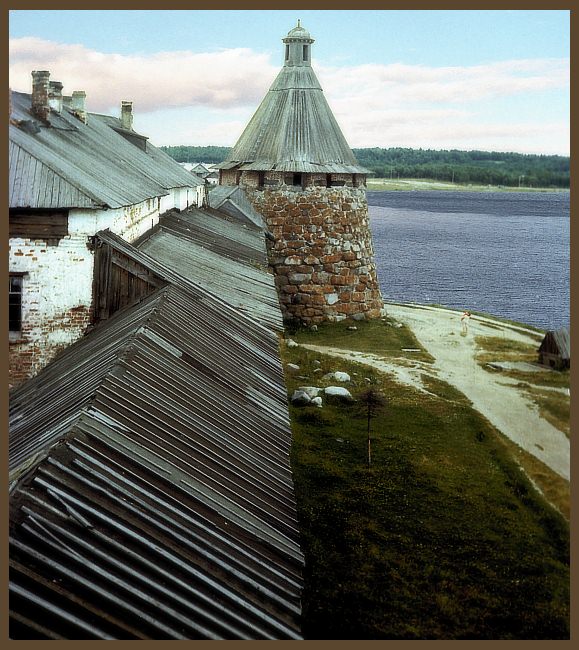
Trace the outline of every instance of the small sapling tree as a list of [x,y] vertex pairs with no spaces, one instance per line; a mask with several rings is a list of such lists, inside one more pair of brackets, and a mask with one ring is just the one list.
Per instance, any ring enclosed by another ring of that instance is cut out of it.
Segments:
[[368,454],[367,459],[368,469],[371,465],[371,421],[376,415],[385,409],[387,405],[387,401],[383,394],[374,388],[373,387],[369,387],[358,396],[359,400],[366,412],[367,418],[367,432]]

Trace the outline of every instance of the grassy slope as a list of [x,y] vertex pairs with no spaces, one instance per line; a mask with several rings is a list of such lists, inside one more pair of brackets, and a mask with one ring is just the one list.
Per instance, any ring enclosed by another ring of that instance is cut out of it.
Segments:
[[[292,461],[306,564],[304,601],[304,634],[311,639],[355,639],[564,638],[568,636],[569,570],[568,527],[563,518],[544,502],[520,470],[494,428],[471,408],[463,396],[443,382],[431,381],[429,387],[437,398],[394,383],[386,376],[354,363],[324,357],[299,347],[284,351],[284,359],[298,364],[308,381],[288,375],[288,391],[302,384],[321,385],[317,378],[328,370],[347,370],[354,380],[349,387],[355,395],[366,386],[366,376],[388,396],[388,409],[373,421],[373,466],[366,468],[366,416],[358,405],[324,405],[324,409],[291,407],[294,438]],[[343,324],[320,329],[319,333],[297,332],[293,337],[297,340],[316,338],[318,344],[336,345],[336,338],[351,336]],[[419,347],[410,332],[382,326],[382,348]],[[358,349],[373,346],[360,326],[357,334]],[[322,362],[322,373],[314,374],[314,358]]]

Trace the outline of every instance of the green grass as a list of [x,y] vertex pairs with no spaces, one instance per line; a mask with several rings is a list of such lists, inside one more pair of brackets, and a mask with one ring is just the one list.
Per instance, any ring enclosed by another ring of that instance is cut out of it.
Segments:
[[[366,376],[388,397],[387,409],[372,421],[372,467],[367,469],[366,415],[360,404],[291,408],[293,436],[292,463],[303,549],[306,558],[305,585],[303,596],[303,632],[307,639],[557,639],[569,636],[569,532],[567,523],[533,488],[496,430],[471,407],[463,395],[440,380],[426,380],[436,398],[390,381],[387,376],[355,363],[330,358],[299,348],[283,350],[284,361],[297,363],[306,380],[287,375],[288,391],[304,384],[318,385],[318,375],[331,370],[344,370],[354,378],[349,388],[355,396],[367,386]],[[322,373],[314,374],[314,358],[321,361]],[[402,333],[387,327],[388,333],[397,338]]]
[[555,427],[570,437],[570,398],[563,393],[537,388],[526,383],[521,386],[529,395],[537,405],[541,416],[549,422]]
[[[318,331],[313,331],[309,328],[304,328],[291,331],[287,334],[297,342],[341,348],[355,351],[371,353],[386,359],[393,357],[404,358],[426,362],[433,362],[432,356],[424,350],[410,329],[406,326],[388,317],[382,320],[378,319],[356,322],[349,320],[338,323],[324,323],[318,326]],[[420,352],[404,352],[405,349],[420,349]],[[356,331],[348,330],[352,326],[357,327]]]
[[569,192],[568,188],[561,188],[517,187],[475,184],[468,184],[454,183],[446,181],[438,181],[430,179],[400,179],[378,178],[369,178],[367,181],[367,189],[370,191],[421,191],[425,190],[434,191],[468,191],[479,192],[483,191],[502,192]]
[[[497,372],[490,369],[488,364],[495,362],[523,362],[536,364],[538,357],[538,346],[524,343],[501,337],[486,337],[476,336],[475,342],[480,351],[477,354],[477,362],[486,370],[490,372]],[[535,372],[515,369],[501,370],[502,375],[524,383],[539,387],[570,388],[570,369],[560,371],[552,370]],[[553,399],[559,398],[556,394],[552,393]]]

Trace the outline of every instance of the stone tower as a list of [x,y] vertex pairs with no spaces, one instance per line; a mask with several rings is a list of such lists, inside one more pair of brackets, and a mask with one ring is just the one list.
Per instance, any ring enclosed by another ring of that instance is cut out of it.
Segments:
[[226,161],[220,163],[220,184],[242,186],[255,209],[261,213],[274,237],[269,254],[285,319],[299,319],[307,324],[353,318],[358,320],[379,317],[383,304],[376,276],[365,189],[367,170],[359,165],[347,143],[327,103],[311,65],[311,48],[314,40],[299,23],[284,39],[284,66]]

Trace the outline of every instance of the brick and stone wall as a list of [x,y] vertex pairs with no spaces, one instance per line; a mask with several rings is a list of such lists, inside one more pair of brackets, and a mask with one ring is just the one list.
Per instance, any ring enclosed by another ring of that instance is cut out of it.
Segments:
[[93,255],[88,249],[86,235],[71,234],[59,241],[58,245],[47,245],[45,241],[20,238],[11,238],[9,251],[10,271],[24,274],[22,281],[22,326],[19,337],[16,333],[10,332],[9,375],[12,386],[34,375],[62,349],[80,337],[90,322]]
[[348,176],[350,186],[322,187],[305,182],[305,189],[288,186],[257,189],[250,186],[243,187],[255,209],[263,215],[276,241],[270,245],[269,253],[284,317],[297,319],[307,324],[314,324],[325,320],[336,321],[347,318],[360,319],[379,317],[383,306],[375,269],[366,195],[363,187],[351,187],[352,177]]
[[10,333],[9,362],[9,382],[14,386],[33,376],[61,350],[82,336],[92,319],[92,292],[94,257],[88,246],[89,238],[100,230],[108,228],[130,242],[158,223],[160,214],[173,207],[186,208],[188,203],[196,203],[196,188],[173,189],[166,197],[155,197],[134,205],[110,210],[69,210],[68,234],[55,245],[48,245],[46,241],[15,237],[9,239],[9,272],[22,274],[22,326],[20,334]]

